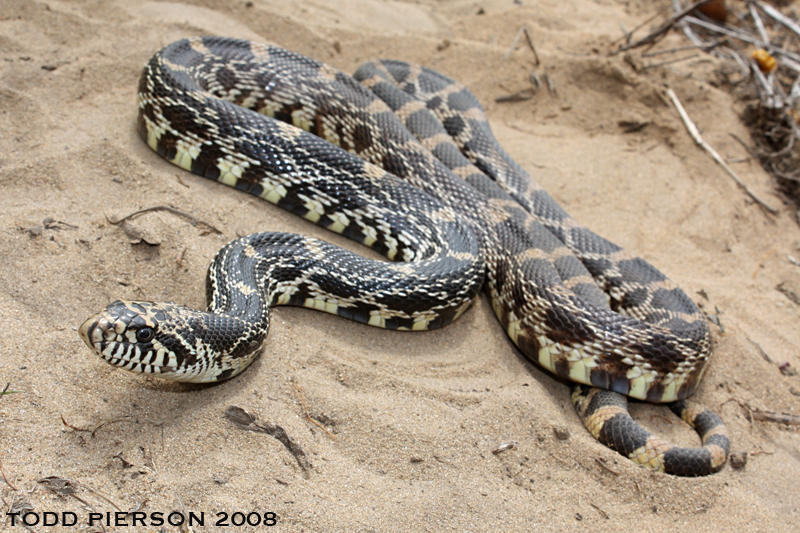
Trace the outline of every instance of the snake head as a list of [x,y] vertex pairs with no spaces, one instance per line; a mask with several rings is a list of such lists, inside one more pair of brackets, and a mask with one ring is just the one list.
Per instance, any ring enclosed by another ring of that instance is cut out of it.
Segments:
[[241,349],[232,351],[221,349],[214,344],[222,332],[235,337],[239,325],[235,319],[217,316],[169,303],[118,300],[112,303],[101,312],[87,319],[79,328],[79,335],[89,347],[110,364],[133,372],[152,374],[174,381],[195,382],[212,382],[229,378],[241,371],[256,354],[265,334],[236,344]]

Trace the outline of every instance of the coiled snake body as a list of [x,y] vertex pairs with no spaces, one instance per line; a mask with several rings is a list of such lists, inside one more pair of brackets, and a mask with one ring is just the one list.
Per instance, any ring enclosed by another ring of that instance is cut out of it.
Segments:
[[[198,38],[173,43],[156,54],[145,67],[139,86],[138,132],[153,150],[180,167],[260,197],[373,248],[399,263],[375,262],[314,239],[282,233],[255,233],[229,243],[217,254],[207,276],[208,311],[203,313],[172,304],[118,301],[80,326],[80,334],[88,345],[114,366],[182,381],[214,381],[232,377],[248,365],[267,337],[270,305],[302,305],[389,329],[425,330],[443,326],[459,317],[483,286],[503,327],[522,352],[545,368],[578,384],[572,395],[584,423],[598,439],[637,462],[675,474],[700,475],[719,470],[726,460],[729,444],[721,421],[712,413],[682,401],[694,391],[708,362],[712,338],[702,315],[690,299],[655,268],[579,225],[496,144],[479,103],[465,87],[433,71],[396,61],[369,62],[355,73],[361,84],[333,68],[278,47],[230,39]],[[671,407],[702,435],[704,448],[677,448],[654,437],[630,419],[623,395],[656,402],[674,402]]]

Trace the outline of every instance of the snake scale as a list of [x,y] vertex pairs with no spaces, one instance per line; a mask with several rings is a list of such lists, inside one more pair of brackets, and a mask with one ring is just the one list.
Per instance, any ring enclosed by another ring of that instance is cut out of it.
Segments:
[[[373,261],[318,240],[286,233],[257,233],[234,240],[219,251],[208,270],[206,313],[170,303],[117,301],[83,323],[78,331],[86,344],[112,365],[173,380],[200,382],[228,379],[243,370],[261,350],[269,327],[269,308],[278,305],[305,306],[387,329],[430,330],[457,320],[483,287],[502,326],[524,355],[548,370],[575,383],[572,396],[581,419],[598,440],[640,464],[676,475],[706,475],[722,468],[730,446],[721,420],[713,413],[683,400],[696,389],[711,354],[711,333],[701,313],[687,295],[652,266],[578,224],[505,153],[494,138],[479,102],[464,86],[429,69],[397,61],[376,61],[360,67],[354,78],[314,60],[275,46],[225,38],[206,37],[180,40],[157,52],[143,70],[138,91],[138,133],[152,149],[177,166],[259,197],[372,248],[394,262]],[[665,403],[698,431],[704,443],[702,448],[678,448],[650,434],[628,416],[625,396]]]

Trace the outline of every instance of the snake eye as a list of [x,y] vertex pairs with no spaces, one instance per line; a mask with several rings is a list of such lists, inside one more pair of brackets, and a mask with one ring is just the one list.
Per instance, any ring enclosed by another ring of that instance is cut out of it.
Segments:
[[151,327],[146,327],[140,329],[136,331],[136,337],[138,342],[143,343],[148,342],[153,339],[154,335],[154,331]]

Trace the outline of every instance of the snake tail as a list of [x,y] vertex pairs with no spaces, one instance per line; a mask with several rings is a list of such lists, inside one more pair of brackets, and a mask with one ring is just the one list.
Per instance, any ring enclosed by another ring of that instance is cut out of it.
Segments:
[[719,471],[726,463],[730,448],[730,443],[724,423],[717,415],[695,403],[683,400],[667,404],[673,412],[695,429],[702,441],[702,448],[691,448],[679,447],[650,433],[632,419],[627,408],[627,397],[611,391],[575,385],[572,392],[573,402],[580,417],[593,436],[600,442],[636,463],[657,471],[679,476],[703,476]]

